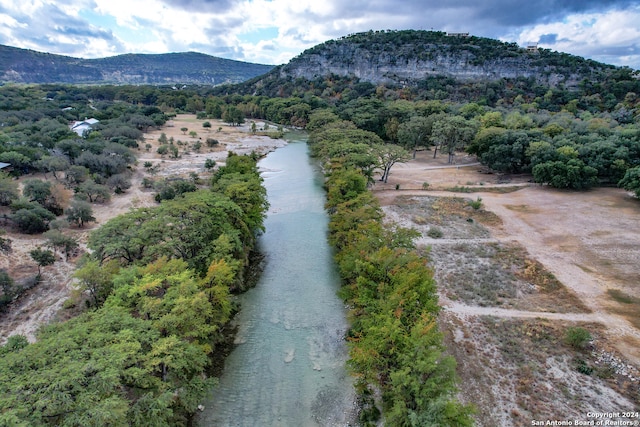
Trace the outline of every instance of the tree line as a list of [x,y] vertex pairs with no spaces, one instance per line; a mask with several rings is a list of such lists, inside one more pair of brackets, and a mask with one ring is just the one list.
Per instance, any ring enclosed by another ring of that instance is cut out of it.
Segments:
[[215,172],[210,188],[188,193],[153,208],[138,209],[110,220],[91,236],[89,245],[94,251],[83,260],[76,274],[79,292],[86,296],[90,310],[66,322],[49,325],[38,331],[36,343],[29,344],[24,336],[12,336],[0,350],[0,425],[23,426],[67,425],[98,426],[110,425],[163,426],[186,425],[215,380],[204,375],[213,361],[221,357],[218,346],[224,341],[223,330],[234,309],[232,294],[245,286],[244,273],[267,207],[266,194],[257,170],[257,157],[230,155],[226,165]]
[[[446,355],[436,320],[439,309],[433,273],[426,260],[417,254],[412,242],[416,231],[397,227],[391,229],[382,222],[383,214],[376,199],[368,189],[373,159],[361,148],[372,134],[328,116],[324,111],[312,115],[310,122],[317,125],[310,136],[310,144],[315,155],[320,157],[325,166],[327,195],[326,207],[330,214],[330,242],[336,249],[335,259],[343,282],[340,294],[350,308],[350,327],[347,338],[350,357],[348,363],[357,380],[356,387],[363,405],[360,417],[363,426],[375,425],[381,416],[387,425],[402,426],[446,425],[457,426],[472,425],[472,407],[460,404],[456,399],[455,359]],[[379,390],[381,401],[376,398]]]

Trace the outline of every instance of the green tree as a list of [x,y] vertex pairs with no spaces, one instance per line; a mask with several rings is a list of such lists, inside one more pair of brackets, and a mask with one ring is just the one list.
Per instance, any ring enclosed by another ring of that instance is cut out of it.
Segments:
[[50,221],[55,220],[55,215],[38,204],[34,202],[28,203],[16,203],[20,200],[12,202],[12,209],[15,211],[9,216],[11,220],[15,222],[19,229],[23,232],[29,234],[34,234],[41,233],[48,230]]
[[64,252],[67,259],[72,252],[79,247],[78,241],[76,237],[67,235],[59,230],[53,229],[45,232],[43,235],[47,240],[46,246],[52,248],[54,251],[59,248]]
[[4,310],[6,306],[12,302],[17,293],[14,281],[9,275],[5,269],[0,269],[0,312]]
[[120,268],[116,260],[101,264],[94,260],[90,259],[83,263],[81,267],[76,270],[74,277],[78,280],[76,286],[77,290],[81,292],[87,292],[89,295],[91,307],[100,307],[111,293],[114,285],[113,280],[116,274],[119,272]]
[[77,165],[73,165],[65,172],[65,181],[67,187],[74,187],[84,182],[88,179],[89,175],[89,171],[86,167]]
[[92,180],[87,181],[82,183],[77,189],[76,193],[75,198],[79,200],[88,201],[91,203],[105,203],[109,201],[111,197],[110,190],[105,185],[99,184]]
[[38,179],[30,179],[24,181],[23,188],[23,195],[31,200],[36,202],[43,206],[47,204],[51,196],[51,189],[52,185],[51,182],[45,181]]
[[70,223],[75,223],[78,227],[82,228],[84,224],[88,222],[95,221],[96,219],[93,215],[93,211],[90,203],[80,200],[74,200],[66,211],[67,215],[67,221]]
[[244,123],[244,115],[240,109],[233,105],[229,105],[225,110],[222,117],[223,121],[232,125],[233,126],[237,126]]
[[208,158],[207,160],[206,158],[204,165],[205,169],[209,170],[213,169],[216,165],[216,164],[215,160]]
[[157,152],[159,154],[163,157],[167,154],[168,154],[169,148],[169,146],[167,145],[162,145],[158,147]]
[[382,174],[380,180],[386,184],[392,167],[392,166],[399,162],[401,163],[409,161],[411,158],[411,154],[406,150],[398,145],[390,144],[385,144],[381,145],[376,145],[371,148],[378,161],[377,166],[382,170]]
[[462,149],[474,139],[477,131],[477,123],[459,116],[446,116],[435,121],[433,125],[431,138],[434,143],[445,147],[449,157],[448,163],[452,163],[456,150]]
[[18,199],[19,195],[18,185],[14,180],[4,173],[0,172],[0,206],[6,206],[10,205],[13,201]]
[[400,124],[397,130],[397,137],[399,142],[404,148],[413,152],[413,158],[415,158],[418,147],[428,145],[433,125],[433,121],[426,117],[420,116],[412,116],[408,122]]
[[624,176],[618,184],[618,186],[628,191],[634,192],[636,197],[640,198],[640,165],[639,167],[629,168],[626,172]]
[[69,169],[70,165],[69,161],[65,157],[59,156],[48,156],[41,159],[37,164],[39,168],[46,172],[51,172],[56,180],[60,179],[57,174],[58,172],[65,171]]
[[38,267],[38,277],[41,277],[41,267],[52,265],[55,261],[55,254],[49,250],[45,250],[41,248],[37,248],[30,251],[29,253],[32,259],[37,263]]
[[113,190],[117,194],[121,194],[131,187],[131,181],[129,175],[122,173],[124,174],[116,174],[109,177],[106,182],[107,186]]
[[532,171],[535,182],[547,184],[557,188],[580,189],[588,189],[598,184],[597,171],[594,167],[587,166],[581,159],[573,158],[567,161],[558,160],[541,163],[535,165]]

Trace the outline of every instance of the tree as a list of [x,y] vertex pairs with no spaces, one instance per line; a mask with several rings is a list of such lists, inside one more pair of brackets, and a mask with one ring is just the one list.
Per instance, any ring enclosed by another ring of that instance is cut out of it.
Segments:
[[532,171],[535,182],[547,184],[557,188],[580,189],[588,189],[598,184],[597,171],[594,167],[587,166],[581,159],[573,158],[567,161],[558,160],[541,163],[535,165]]
[[38,267],[38,278],[41,277],[41,267],[52,265],[55,261],[55,256],[53,252],[49,250],[44,250],[39,247],[34,249],[29,252],[32,259],[37,263]]
[[82,228],[86,222],[94,221],[97,219],[93,215],[92,207],[88,202],[80,200],[74,200],[71,205],[67,210],[67,221],[70,223],[74,223],[78,225],[78,227]]
[[30,179],[24,181],[23,188],[23,195],[31,200],[36,202],[45,207],[49,198],[51,197],[51,182],[45,181],[38,179]]
[[106,183],[108,187],[109,187],[117,194],[121,194],[131,187],[131,181],[128,175],[123,173],[124,174],[119,174],[113,175],[108,178]]
[[86,181],[89,175],[89,171],[86,167],[77,165],[73,165],[66,171],[65,178],[67,188],[76,186]]
[[186,133],[188,130],[188,128],[187,127],[183,127],[180,129],[183,133],[183,135],[186,135]]
[[49,222],[55,219],[55,215],[35,202],[29,202],[16,204],[19,200],[12,204],[12,209],[16,210],[10,215],[10,219],[15,222],[19,229],[23,232],[29,234],[34,234],[41,233],[49,229]]
[[9,304],[12,301],[16,294],[15,284],[13,279],[9,275],[5,269],[0,269],[0,311],[4,310],[5,306]]
[[8,238],[2,237],[6,234],[5,230],[1,229],[0,230],[0,252],[7,253],[11,252],[12,250],[12,240]]
[[634,192],[636,197],[640,198],[640,165],[639,167],[629,168],[626,172],[624,176],[617,185],[622,188],[628,191]]
[[377,166],[382,170],[382,174],[380,181],[387,183],[391,168],[396,163],[410,161],[411,155],[407,150],[397,145],[391,144],[379,144],[372,147],[372,151],[378,160]]
[[167,154],[168,154],[169,148],[169,146],[167,145],[162,145],[158,147],[157,152],[159,154],[163,157]]
[[69,169],[70,165],[69,161],[64,157],[60,156],[48,156],[41,159],[38,163],[38,167],[47,172],[51,172],[56,180],[59,178],[56,172],[65,171]]
[[210,130],[212,126],[212,125],[209,121],[205,121],[202,125],[204,129],[205,128],[207,131],[211,131]]
[[6,206],[10,205],[13,201],[19,199],[19,192],[17,183],[11,178],[7,175],[3,173],[0,173],[0,206]]
[[244,115],[241,110],[236,107],[237,106],[230,105],[226,109],[223,115],[222,119],[233,126],[237,126],[244,123]]
[[195,131],[190,131],[189,134],[192,138],[196,138],[197,136],[197,132]]
[[209,158],[205,160],[204,167],[208,170],[209,170],[213,169],[216,165],[216,164],[215,160]]
[[113,260],[102,264],[95,260],[88,260],[74,273],[74,277],[79,280],[76,286],[80,292],[88,292],[90,299],[90,305],[94,307],[100,307],[110,294],[114,286],[113,281],[114,276],[119,272],[120,268],[117,261]]
[[111,196],[109,189],[105,186],[101,184],[97,184],[94,180],[88,180],[80,185],[77,189],[76,193],[75,198],[79,200],[87,200],[92,203],[104,203],[109,201]]
[[417,149],[420,146],[424,146],[428,145],[430,133],[432,129],[433,121],[426,117],[420,116],[412,116],[409,121],[399,125],[397,129],[397,138],[399,142],[404,148],[413,152],[413,158],[415,158]]
[[65,253],[65,257],[68,259],[70,254],[79,246],[78,241],[74,236],[70,236],[66,235],[59,230],[54,229],[46,231],[43,236],[47,239],[47,244],[46,246],[51,248],[55,251],[58,247]]
[[434,122],[432,130],[432,139],[435,143],[446,147],[449,156],[448,163],[452,163],[456,150],[463,148],[472,141],[476,134],[477,128],[477,124],[460,116],[445,116]]

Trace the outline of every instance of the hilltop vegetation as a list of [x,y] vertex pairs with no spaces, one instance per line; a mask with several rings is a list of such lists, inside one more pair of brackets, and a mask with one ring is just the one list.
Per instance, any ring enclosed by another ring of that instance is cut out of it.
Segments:
[[[502,85],[511,81],[534,93],[544,87],[578,89],[593,82],[602,83],[615,75],[617,68],[573,55],[542,49],[528,50],[513,43],[505,43],[492,39],[470,36],[448,35],[442,32],[405,30],[401,31],[372,31],[354,34],[335,40],[331,40],[306,50],[287,64],[277,67],[266,75],[258,77],[244,84],[247,92],[277,96],[284,95],[274,91],[278,82],[285,83],[295,91],[307,80],[314,89],[318,89],[324,79],[344,79],[397,89],[404,88],[419,94],[431,91],[429,98],[448,97],[440,91],[452,92],[447,87],[455,86],[465,92],[458,94],[468,100],[486,97],[486,103],[494,103],[493,94],[487,92],[497,90],[499,99]],[[285,95],[293,93],[285,91]]]

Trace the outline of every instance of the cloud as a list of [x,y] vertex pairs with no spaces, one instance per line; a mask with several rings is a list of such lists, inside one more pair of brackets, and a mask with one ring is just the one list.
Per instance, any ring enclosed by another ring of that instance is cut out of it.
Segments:
[[159,1],[172,8],[176,8],[197,13],[215,10],[216,11],[226,11],[234,4],[233,0],[163,0]]
[[598,14],[594,13],[570,15],[561,22],[536,25],[521,32],[517,38],[520,43],[527,41],[538,41],[541,47],[574,54],[594,59],[599,61],[616,65],[627,65],[637,69],[640,67],[640,7],[636,6],[625,10],[613,10]]
[[538,42],[545,47],[609,62],[640,67],[640,60],[637,56],[639,35],[640,9],[635,0],[531,0],[524,5],[520,0],[459,0],[450,3],[439,0],[330,0],[184,0],[69,0],[64,3],[52,0],[0,0],[0,43],[50,52],[95,57],[124,53],[152,53],[194,51],[246,61],[275,64],[284,63],[304,50],[327,40],[362,31],[392,29],[417,29],[462,32],[523,44]]

